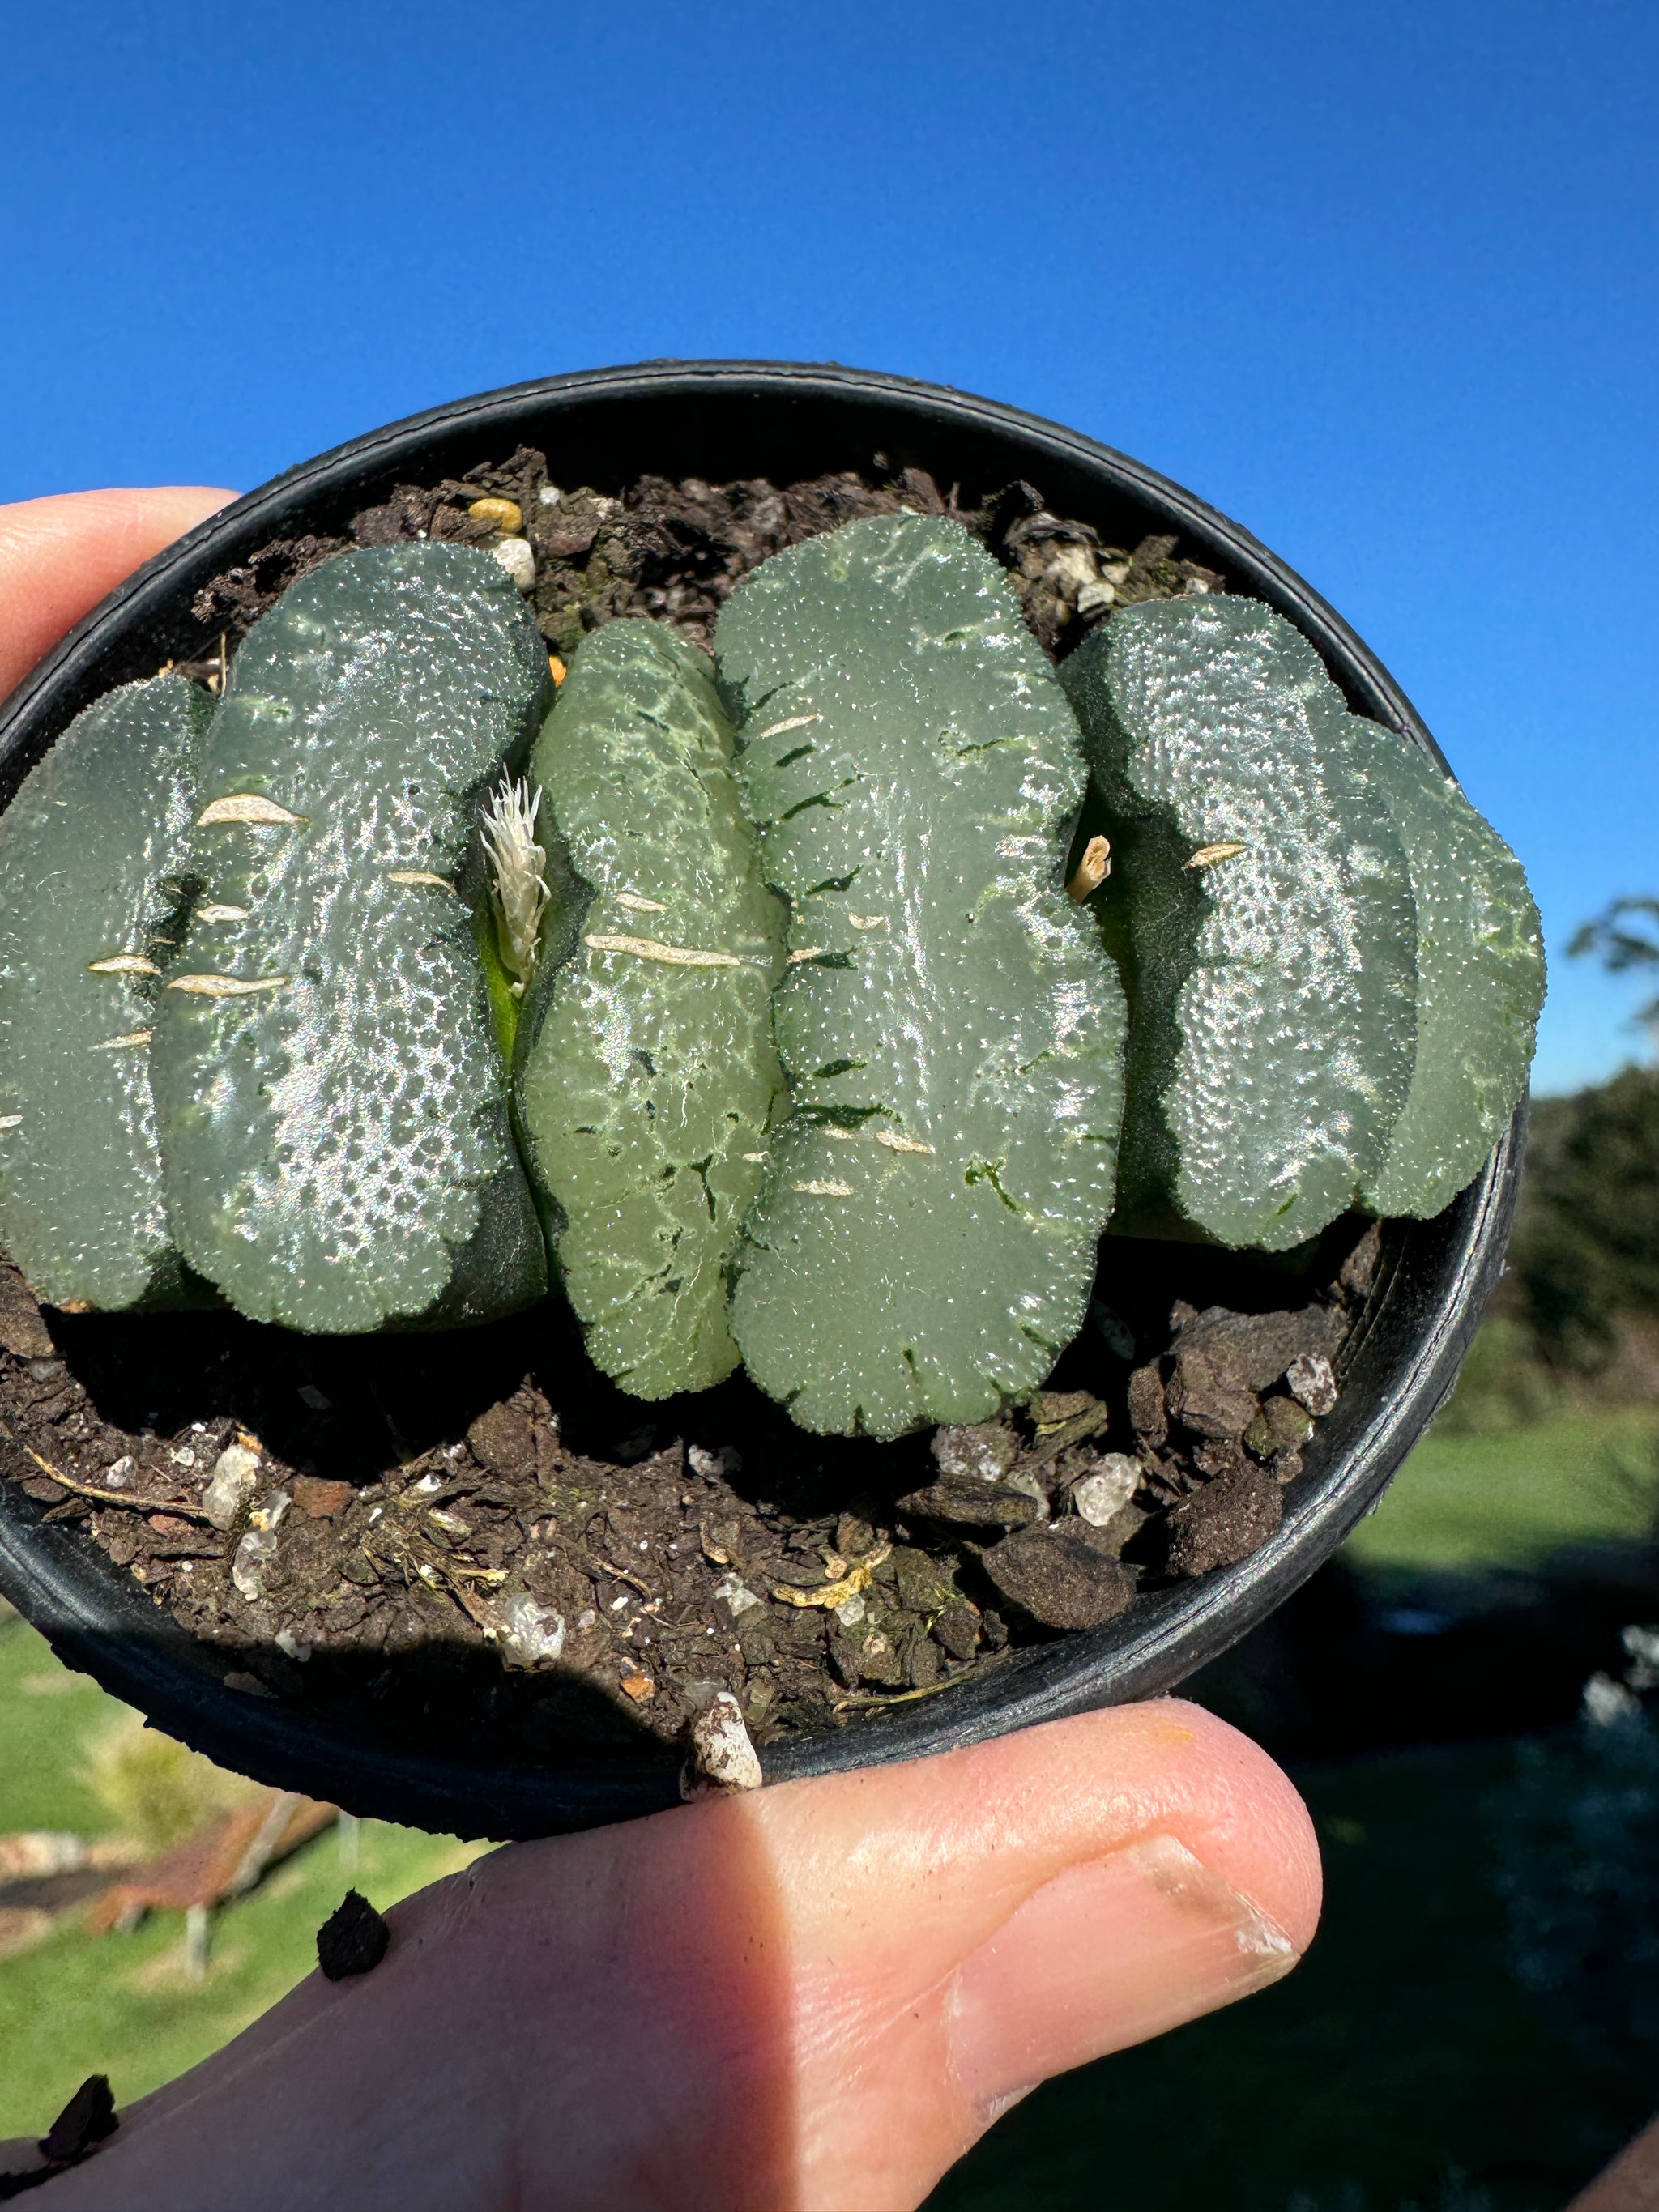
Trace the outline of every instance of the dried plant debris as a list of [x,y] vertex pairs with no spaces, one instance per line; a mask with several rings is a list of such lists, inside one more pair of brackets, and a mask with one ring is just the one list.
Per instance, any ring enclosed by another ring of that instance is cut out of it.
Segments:
[[226,653],[298,577],[347,548],[434,539],[477,546],[495,555],[525,592],[551,651],[568,659],[588,632],[618,617],[648,617],[671,624],[698,645],[712,647],[714,623],[732,588],[771,555],[856,519],[902,513],[953,516],[983,541],[1007,572],[1034,635],[1053,658],[1066,653],[1115,606],[1224,591],[1224,576],[1182,554],[1177,538],[1151,534],[1129,549],[1105,543],[1096,528],[1049,514],[1039,489],[1021,480],[969,505],[919,468],[894,469],[878,454],[867,474],[847,471],[778,486],[762,477],[720,484],[647,476],[611,492],[553,483],[542,453],[522,447],[503,464],[482,465],[434,486],[398,485],[386,500],[354,516],[348,536],[276,540],[213,580],[197,596],[194,612],[216,644],[201,659],[175,665],[216,690],[220,680],[219,639]]
[[598,1762],[635,1760],[658,1741],[695,1791],[752,1774],[730,1710],[755,1747],[793,1731],[864,1723],[1064,1630],[1110,1623],[1142,1592],[1244,1559],[1278,1527],[1283,1498],[1337,1400],[1345,1350],[1379,1266],[1378,1225],[1345,1222],[1296,1271],[1200,1248],[1107,1240],[1089,1322],[1048,1385],[1006,1418],[879,1443],[806,1437],[744,1379],[645,1409],[587,1364],[574,1318],[550,1304],[453,1339],[325,1341],[258,1328],[233,1315],[43,1319],[15,1270],[0,1265],[0,1468],[52,1522],[76,1528],[216,1654],[234,1686],[427,1748],[520,1758],[567,1756],[573,1740]]
[[366,1974],[380,1964],[389,1947],[392,1934],[386,1922],[368,1899],[354,1888],[348,1891],[341,1904],[317,1931],[316,1944],[319,1965],[326,1979],[336,1981]]

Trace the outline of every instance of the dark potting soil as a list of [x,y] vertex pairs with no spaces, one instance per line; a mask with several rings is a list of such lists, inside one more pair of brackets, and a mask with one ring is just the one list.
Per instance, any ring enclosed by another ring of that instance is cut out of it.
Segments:
[[[198,596],[193,611],[215,640],[210,652],[176,665],[214,686],[241,635],[293,581],[346,548],[432,538],[492,548],[522,536],[535,563],[531,601],[550,650],[568,659],[588,631],[620,615],[665,620],[706,647],[725,598],[758,563],[785,547],[860,517],[904,511],[952,516],[984,541],[1008,571],[1034,633],[1051,655],[1060,658],[1115,605],[1226,587],[1222,575],[1179,555],[1177,538],[1149,535],[1131,550],[1105,544],[1092,526],[1054,516],[1034,486],[1016,481],[975,507],[965,507],[915,468],[872,481],[851,471],[778,487],[762,478],[720,485],[644,477],[616,495],[554,486],[541,452],[521,447],[508,461],[428,487],[398,486],[388,501],[354,516],[349,538],[309,536],[273,542],[244,564],[214,579]],[[502,501],[518,511],[503,527]]]
[[218,1311],[143,1317],[41,1314],[15,1271],[0,1267],[0,1468],[60,1522],[74,1522],[221,1659],[230,1687],[296,1702],[350,1728],[419,1745],[548,1759],[572,1739],[623,1759],[645,1735],[678,1741],[717,1689],[733,1692],[757,1741],[878,1715],[887,1703],[934,1693],[1007,1650],[1114,1618],[1141,1591],[1246,1557],[1275,1528],[1378,1268],[1378,1226],[1346,1218],[1286,1264],[1252,1255],[1107,1237],[1088,1322],[1044,1391],[1009,1419],[883,1443],[807,1436],[740,1376],[711,1392],[645,1406],[596,1372],[560,1299],[472,1333],[306,1339]]
[[[934,1694],[1014,1648],[1113,1619],[1145,1590],[1247,1558],[1275,1530],[1308,1443],[1334,1402],[1344,1347],[1378,1271],[1378,1225],[1352,1217],[1282,1258],[1106,1237],[1089,1319],[1044,1390],[1003,1420],[884,1443],[806,1436],[740,1376],[709,1393],[646,1405],[595,1371],[562,1299],[465,1334],[309,1340],[216,1310],[141,1318],[41,1313],[18,1273],[0,1262],[0,1472],[88,1536],[222,1661],[227,1685],[426,1749],[555,1760],[571,1741],[626,1761],[653,1739],[678,1744],[717,1691],[732,1692],[757,1741],[877,1717],[890,1704]],[[542,453],[527,448],[434,487],[400,486],[339,537],[279,540],[205,586],[194,605],[211,647],[172,664],[216,691],[242,635],[294,580],[349,545],[441,538],[490,548],[521,536],[535,564],[532,605],[555,655],[621,615],[665,620],[702,645],[729,591],[772,552],[859,516],[902,510],[957,515],[1007,568],[1035,635],[1057,659],[1116,605],[1225,587],[1165,536],[1116,549],[1018,482],[971,508],[919,471],[722,485],[644,477],[617,495],[552,486]]]

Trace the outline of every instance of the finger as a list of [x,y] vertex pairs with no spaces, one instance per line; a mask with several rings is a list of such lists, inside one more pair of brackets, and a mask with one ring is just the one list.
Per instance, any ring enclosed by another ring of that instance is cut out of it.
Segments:
[[0,507],[0,700],[4,698],[58,640],[131,573],[180,535],[236,496],[226,490],[198,486],[70,493]]
[[370,1978],[331,1987],[314,1978],[226,2051],[137,2110],[94,2166],[54,2185],[74,2206],[176,2212],[220,2203],[234,2173],[243,2212],[300,2202],[482,2212],[579,2203],[726,2212],[866,2212],[915,2205],[1002,2106],[1039,2078],[1215,2008],[1286,1972],[1312,1935],[1320,1884],[1310,1825],[1289,1784],[1255,1747],[1200,1709],[1167,1701],[1057,1723],[945,1757],[713,1802],[624,1827],[501,1851],[395,1911],[391,1954]]
[[1659,2120],[1650,2124],[1619,2154],[1571,2203],[1566,2212],[1659,2212]]
[[1318,1913],[1318,1856],[1306,1813],[1288,1782],[1255,1747],[1197,1707],[1163,1701],[1021,1734],[958,1757],[841,1778],[822,1793],[781,1791],[768,1812],[772,1856],[792,1895],[801,2112],[812,2119],[800,2142],[803,2205],[915,2203],[1006,2104],[1045,2077],[1158,2033],[1281,1978],[1307,1946]]

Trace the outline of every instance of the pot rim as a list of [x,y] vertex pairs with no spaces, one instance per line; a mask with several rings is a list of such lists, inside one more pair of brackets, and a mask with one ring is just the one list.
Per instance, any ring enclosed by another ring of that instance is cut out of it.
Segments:
[[[1073,429],[1001,403],[912,379],[825,363],[654,361],[535,380],[439,405],[344,442],[238,498],[152,559],[91,611],[0,707],[0,805],[84,704],[168,655],[191,591],[331,502],[344,514],[412,475],[433,445],[466,442],[483,454],[506,437],[547,440],[549,419],[635,403],[770,403],[884,417],[892,444],[908,427],[936,444],[965,437],[1024,452],[1007,475],[1066,473],[1164,521],[1307,635],[1353,704],[1448,764],[1408,699],[1374,654],[1320,594],[1240,525],[1146,465]],[[1370,1390],[1346,1390],[1288,1494],[1281,1528],[1244,1562],[1145,1597],[1115,1622],[1024,1650],[945,1692],[844,1729],[780,1739],[761,1753],[767,1783],[926,1755],[1085,1710],[1165,1692],[1254,1627],[1326,1560],[1381,1494],[1447,1396],[1498,1274],[1516,1195],[1525,1101],[1479,1178],[1435,1221],[1385,1224],[1385,1264],[1343,1355]],[[40,1510],[12,1485],[0,1485],[0,1588],[65,1657],[167,1730],[221,1763],[366,1813],[440,1830],[501,1837],[554,1832],[651,1812],[678,1801],[676,1755],[665,1747],[628,1769],[423,1757],[225,1686],[226,1656],[197,1644],[85,1538],[39,1525]],[[1401,1340],[1383,1360],[1382,1337]]]

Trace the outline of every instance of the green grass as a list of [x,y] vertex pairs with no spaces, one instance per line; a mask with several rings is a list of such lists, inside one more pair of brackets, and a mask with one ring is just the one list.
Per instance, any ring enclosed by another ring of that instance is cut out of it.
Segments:
[[[87,2074],[106,2072],[122,2104],[181,2074],[238,2033],[315,1966],[314,1932],[351,1886],[381,1908],[469,1861],[477,1848],[373,1821],[359,1826],[356,1864],[343,1863],[340,1839],[327,1832],[288,1862],[264,1886],[218,1916],[206,1979],[195,1984],[185,1978],[181,1916],[158,1914],[133,1933],[90,1936],[73,1914],[35,1947],[0,1959],[0,2136],[40,2132]],[[76,1775],[91,1741],[122,1720],[126,1710],[82,1678],[66,1674],[35,1632],[15,1620],[0,1626],[0,1832],[25,1827],[65,1827],[88,1836],[108,1832],[110,1817]]]
[[1638,1540],[1651,1529],[1659,1504],[1659,1416],[1650,1408],[1624,1408],[1596,1414],[1559,1415],[1532,1427],[1474,1437],[1431,1434],[1411,1456],[1374,1515],[1361,1522],[1346,1548],[1349,1562],[1362,1568],[1534,1566],[1554,1550],[1587,1540]]
[[[112,1820],[78,1772],[84,1748],[100,1732],[118,1723],[126,1709],[103,1693],[88,1677],[71,1673],[57,1662],[43,1638],[15,1618],[0,1625],[0,1833],[27,1828],[69,1830],[89,1837],[108,1832]],[[4,1964],[0,1962],[0,1990],[3,1989]]]

